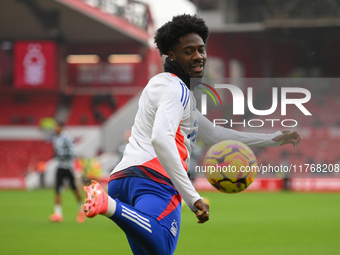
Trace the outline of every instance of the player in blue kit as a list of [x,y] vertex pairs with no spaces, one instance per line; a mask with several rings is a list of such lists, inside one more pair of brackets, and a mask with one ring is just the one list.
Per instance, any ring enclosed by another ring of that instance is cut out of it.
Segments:
[[190,78],[202,78],[207,55],[205,45],[209,35],[208,29],[204,21],[198,16],[184,15],[177,16],[156,31],[155,42],[161,54],[168,56],[164,65],[164,72],[152,77],[144,89],[139,100],[139,107],[127,146],[121,161],[111,173],[108,189],[108,195],[98,183],[93,181],[91,185],[84,188],[87,194],[87,198],[83,208],[85,213],[89,218],[101,214],[107,216],[124,231],[134,254],[168,255],[175,252],[180,230],[181,199],[183,198],[189,207],[195,214],[200,224],[209,220],[209,207],[195,189],[189,179],[187,173],[190,155],[195,145],[197,135],[210,145],[223,140],[237,140],[251,146],[277,146],[289,143],[298,146],[302,137],[296,132],[281,131],[271,134],[264,134],[240,132],[222,127],[216,127],[196,109],[196,101],[190,89]]

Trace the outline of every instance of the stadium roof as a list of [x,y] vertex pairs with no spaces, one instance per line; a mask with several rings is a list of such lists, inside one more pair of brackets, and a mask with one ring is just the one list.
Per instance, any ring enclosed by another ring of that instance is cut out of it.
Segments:
[[148,44],[149,36],[147,31],[130,23],[126,19],[101,11],[99,8],[93,7],[80,0],[6,0],[0,2],[0,40],[55,40],[65,42],[132,42],[134,41],[146,45]]

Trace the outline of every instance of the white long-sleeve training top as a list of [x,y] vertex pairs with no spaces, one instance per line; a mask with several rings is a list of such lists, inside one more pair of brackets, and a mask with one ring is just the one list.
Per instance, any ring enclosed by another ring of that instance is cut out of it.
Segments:
[[170,179],[191,210],[194,211],[198,209],[193,205],[197,200],[201,198],[194,188],[186,172],[188,169],[187,165],[190,159],[190,155],[195,145],[197,134],[201,139],[209,144],[213,144],[225,140],[236,140],[244,143],[250,146],[277,146],[280,144],[271,140],[275,137],[283,133],[279,131],[272,134],[264,134],[240,132],[218,126],[214,127],[212,122],[203,116],[196,108],[196,102],[194,97],[182,80],[175,75],[170,73],[162,73],[152,77],[142,93],[139,102],[139,108],[135,118],[134,124],[131,130],[131,136],[125,150],[122,160],[114,169],[111,174],[118,172],[132,166],[144,166],[152,169]]

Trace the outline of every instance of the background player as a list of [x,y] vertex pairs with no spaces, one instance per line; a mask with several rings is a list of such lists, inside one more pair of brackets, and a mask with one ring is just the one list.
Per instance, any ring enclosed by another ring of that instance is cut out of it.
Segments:
[[55,158],[57,159],[58,163],[56,174],[55,198],[54,213],[50,217],[50,221],[55,222],[63,222],[61,190],[65,179],[68,179],[72,189],[76,197],[79,207],[79,211],[76,219],[80,223],[84,222],[85,216],[82,210],[82,198],[78,189],[75,184],[75,179],[73,169],[73,161],[75,154],[73,138],[63,130],[64,128],[64,123],[60,121],[56,123],[55,130],[55,134],[53,137],[53,146],[55,154]]

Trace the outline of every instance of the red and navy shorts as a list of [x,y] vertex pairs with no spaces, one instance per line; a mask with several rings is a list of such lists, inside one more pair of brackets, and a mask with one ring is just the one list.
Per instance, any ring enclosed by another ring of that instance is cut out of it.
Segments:
[[131,167],[116,173],[111,176],[108,188],[108,192],[109,196],[116,200],[117,204],[116,212],[111,218],[126,234],[131,248],[134,254],[173,254],[176,248],[180,229],[181,217],[181,196],[174,187],[169,179],[148,168],[137,166]]

